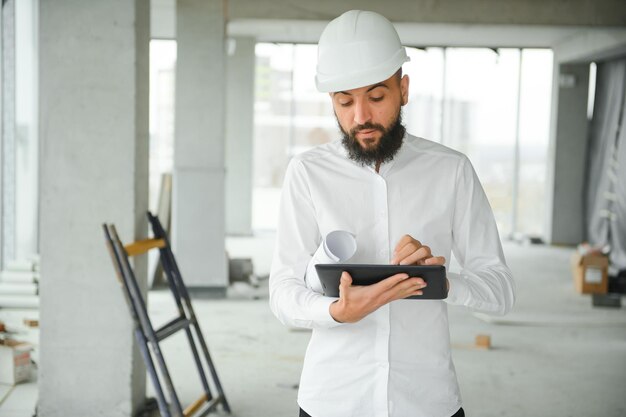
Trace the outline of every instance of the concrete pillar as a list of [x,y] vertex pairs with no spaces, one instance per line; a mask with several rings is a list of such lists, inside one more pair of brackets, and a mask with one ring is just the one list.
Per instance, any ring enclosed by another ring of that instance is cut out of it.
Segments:
[[555,73],[552,114],[552,129],[550,143],[550,160],[554,163],[550,167],[548,179],[549,191],[547,228],[549,241],[554,244],[579,244],[584,238],[584,191],[588,134],[587,104],[588,100],[589,64],[560,64],[555,60]]
[[[40,364],[38,417],[131,416],[145,395],[145,370],[135,342],[131,317],[107,251],[101,226],[104,222],[116,224],[121,238],[127,242],[147,235],[145,212],[148,206],[148,128],[149,2],[144,0],[109,2],[87,2],[75,0],[41,0],[39,14],[39,47],[41,174],[41,303]],[[135,260],[136,276],[143,287],[146,283],[146,259],[139,258]]]
[[15,0],[8,0],[2,3],[2,41],[2,137],[0,141],[0,153],[1,157],[0,166],[1,187],[0,200],[0,230],[1,234],[0,261],[0,268],[15,258],[16,192],[15,186],[16,138],[15,114],[16,108],[16,63],[15,58],[16,4]]
[[254,107],[255,51],[255,39],[251,37],[239,37],[229,40],[229,55],[227,61],[227,89],[226,100],[227,104],[226,123],[226,230],[228,235],[252,235],[252,170]]
[[225,178],[224,138],[225,94],[224,2],[220,0],[178,0],[177,8],[176,123],[173,198],[173,246],[185,282],[193,293],[211,296],[224,296],[227,284],[225,246],[224,182]]

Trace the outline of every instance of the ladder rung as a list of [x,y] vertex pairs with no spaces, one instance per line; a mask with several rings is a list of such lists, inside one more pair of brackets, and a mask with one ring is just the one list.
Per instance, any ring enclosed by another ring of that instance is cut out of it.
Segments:
[[177,318],[166,324],[162,327],[156,331],[156,335],[159,342],[160,341],[166,338],[180,330],[190,325],[190,321],[186,318],[182,316]]
[[166,243],[164,239],[146,239],[137,241],[127,245],[123,247],[129,257],[140,255],[147,252],[152,249],[157,248],[162,248],[166,246]]
[[207,400],[208,399],[206,393],[199,398],[191,404],[183,411],[183,416],[188,417],[194,414]]

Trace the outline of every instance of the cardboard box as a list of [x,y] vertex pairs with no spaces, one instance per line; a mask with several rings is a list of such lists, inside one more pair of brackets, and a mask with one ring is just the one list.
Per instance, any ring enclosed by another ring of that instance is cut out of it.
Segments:
[[30,353],[32,349],[32,345],[22,342],[10,339],[0,340],[0,383],[13,385],[23,381],[27,381],[30,377],[32,367]]
[[572,268],[574,280],[574,284],[577,291],[582,294],[600,294],[607,293],[608,287],[608,266],[609,262],[607,256],[601,254],[593,253],[583,255],[576,251],[572,257]]

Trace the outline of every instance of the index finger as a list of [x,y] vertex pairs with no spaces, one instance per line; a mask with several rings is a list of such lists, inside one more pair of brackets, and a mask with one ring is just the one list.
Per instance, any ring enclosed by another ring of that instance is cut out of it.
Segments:
[[413,241],[417,242],[418,245],[421,245],[421,243],[408,234],[406,234],[400,239],[394,249],[394,253],[398,253],[402,248],[408,244]]

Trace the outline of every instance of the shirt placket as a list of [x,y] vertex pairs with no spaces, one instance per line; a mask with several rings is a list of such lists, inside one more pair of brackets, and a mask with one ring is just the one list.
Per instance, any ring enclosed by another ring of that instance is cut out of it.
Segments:
[[[376,399],[375,403],[376,411],[375,415],[380,416],[388,416],[388,389],[389,367],[389,347],[390,327],[389,318],[390,310],[388,304],[379,309],[376,319],[377,335],[376,339],[375,355],[377,366],[376,372],[380,375],[376,379],[381,384],[376,391]],[[376,259],[378,263],[388,263],[390,259],[389,224],[389,213],[387,191],[387,184],[383,176],[377,175],[374,184],[375,206],[375,214],[376,218],[374,242],[376,246]]]

